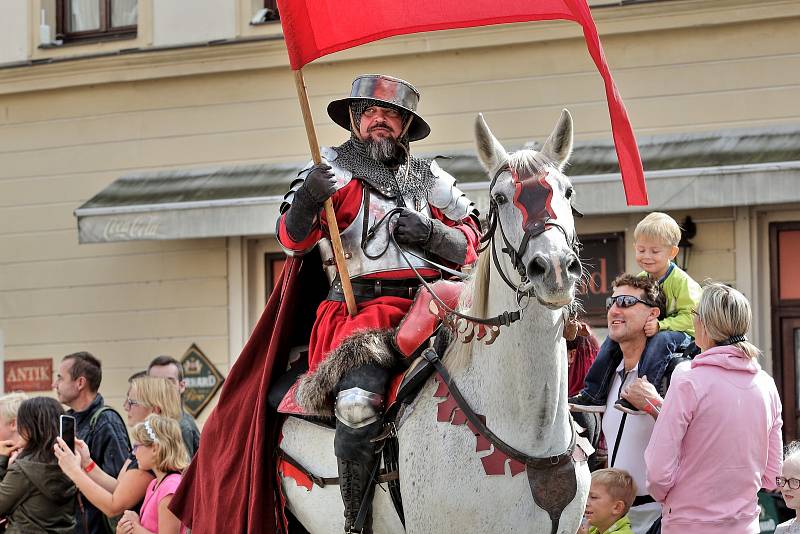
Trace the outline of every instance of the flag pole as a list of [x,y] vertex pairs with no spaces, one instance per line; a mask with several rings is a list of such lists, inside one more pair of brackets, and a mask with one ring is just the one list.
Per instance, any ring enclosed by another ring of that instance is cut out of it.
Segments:
[[[335,213],[330,197],[324,204],[326,218],[334,253],[335,260],[347,307],[350,316],[355,316],[358,311],[352,288],[351,282]],[[307,92],[301,68],[293,71],[300,105],[313,161],[315,165],[321,164],[320,148],[316,135]]]

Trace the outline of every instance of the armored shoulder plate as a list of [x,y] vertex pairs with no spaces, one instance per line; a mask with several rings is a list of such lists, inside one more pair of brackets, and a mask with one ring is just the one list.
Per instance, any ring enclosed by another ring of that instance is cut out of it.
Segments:
[[[352,173],[336,164],[337,153],[333,148],[327,147],[321,147],[321,154],[323,162],[331,166],[333,171],[337,178],[337,190],[345,186],[352,178]],[[295,193],[302,185],[314,164],[310,161],[298,174],[298,176],[291,182],[289,191],[284,196],[283,201],[280,207],[280,213],[283,214],[291,206]]]
[[444,215],[449,219],[455,221],[460,221],[470,216],[478,220],[479,214],[475,204],[457,187],[455,178],[444,170],[434,161],[431,164],[431,171],[438,178],[428,196],[428,200],[431,205],[441,210]]

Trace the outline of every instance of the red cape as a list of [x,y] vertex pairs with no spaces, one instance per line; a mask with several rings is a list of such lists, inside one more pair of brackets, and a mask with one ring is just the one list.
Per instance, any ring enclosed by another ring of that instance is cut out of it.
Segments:
[[307,343],[316,308],[327,290],[317,252],[302,258],[288,258],[280,277],[254,330],[227,377],[216,407],[204,425],[199,448],[169,506],[170,510],[196,534],[217,534],[223,532],[255,534],[281,534],[284,530],[278,505],[275,450],[282,419],[267,403],[268,388],[282,373],[291,347]]

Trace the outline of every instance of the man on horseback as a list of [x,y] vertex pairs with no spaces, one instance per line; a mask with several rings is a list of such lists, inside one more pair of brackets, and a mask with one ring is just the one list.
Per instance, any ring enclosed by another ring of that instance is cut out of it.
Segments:
[[[335,123],[351,132],[350,139],[340,146],[320,150],[326,162],[303,169],[286,197],[278,224],[278,238],[288,255],[301,255],[318,246],[331,286],[326,299],[319,306],[309,342],[309,372],[301,379],[296,396],[297,403],[310,413],[325,413],[329,398],[335,397],[336,430],[334,444],[345,507],[345,532],[371,532],[372,471],[375,464],[375,444],[370,441],[382,431],[382,415],[390,371],[396,362],[387,331],[396,327],[409,309],[421,278],[435,281],[446,272],[475,262],[480,232],[475,207],[455,185],[455,180],[432,160],[416,158],[409,153],[409,143],[427,137],[431,128],[416,112],[419,93],[409,82],[384,75],[361,75],[354,80],[349,97],[331,102],[326,109]],[[323,204],[329,198],[333,201],[359,312],[349,317],[333,259]],[[362,531],[354,527],[363,500],[367,517]]]

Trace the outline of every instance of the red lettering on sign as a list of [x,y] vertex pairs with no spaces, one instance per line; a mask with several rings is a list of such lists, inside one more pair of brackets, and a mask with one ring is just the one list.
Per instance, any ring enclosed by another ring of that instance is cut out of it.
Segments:
[[609,292],[608,285],[607,262],[606,258],[598,258],[599,264],[599,269],[589,274],[589,279],[588,290],[593,294],[604,294]]

